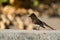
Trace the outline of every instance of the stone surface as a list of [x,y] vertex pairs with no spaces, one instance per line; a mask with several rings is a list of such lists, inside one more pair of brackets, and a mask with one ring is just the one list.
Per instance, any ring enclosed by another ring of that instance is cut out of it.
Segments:
[[58,30],[52,31],[54,30],[48,30],[50,31],[44,30],[39,30],[41,31],[35,30],[29,30],[31,31],[23,30],[0,30],[0,40],[60,40],[60,31]]

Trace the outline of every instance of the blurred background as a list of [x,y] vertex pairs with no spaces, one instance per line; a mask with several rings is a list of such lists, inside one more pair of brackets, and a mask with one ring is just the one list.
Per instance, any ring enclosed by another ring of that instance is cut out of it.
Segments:
[[[32,28],[36,27],[37,29],[38,25],[37,26],[35,25],[34,27],[34,23],[33,23],[31,18],[28,16],[31,15],[33,12],[37,17],[38,18],[42,21],[46,23],[52,27],[53,28],[59,30],[60,28],[60,0],[0,0],[0,29],[13,29],[26,30],[35,30]],[[48,27],[44,28],[43,28],[39,26],[40,27],[39,30],[50,30]]]

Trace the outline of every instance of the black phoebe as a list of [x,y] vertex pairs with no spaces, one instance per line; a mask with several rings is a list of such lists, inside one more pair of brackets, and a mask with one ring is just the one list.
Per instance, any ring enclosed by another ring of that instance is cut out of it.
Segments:
[[48,25],[44,22],[43,22],[37,18],[37,16],[33,13],[28,17],[32,17],[31,18],[34,24],[40,25],[41,27],[45,28],[44,25],[52,29],[53,31],[54,29]]

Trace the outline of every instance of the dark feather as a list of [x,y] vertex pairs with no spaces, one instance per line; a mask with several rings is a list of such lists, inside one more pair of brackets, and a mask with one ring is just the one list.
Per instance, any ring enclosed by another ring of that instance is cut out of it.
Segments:
[[41,27],[45,28],[43,22],[37,18],[35,14],[34,13],[29,16],[29,18],[30,16],[34,24],[40,25]]
[[40,25],[41,27],[45,28],[44,25],[47,27],[48,27],[53,30],[55,30],[53,28],[48,25],[44,22],[43,22],[37,18],[37,16],[33,13],[28,17],[32,17],[31,18],[34,24]]

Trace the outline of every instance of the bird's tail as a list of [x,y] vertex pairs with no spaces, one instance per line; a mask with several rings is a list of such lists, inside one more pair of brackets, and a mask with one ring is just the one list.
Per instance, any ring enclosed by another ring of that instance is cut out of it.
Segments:
[[43,22],[45,26],[49,27],[50,29],[55,30],[55,29],[50,26],[44,22]]

